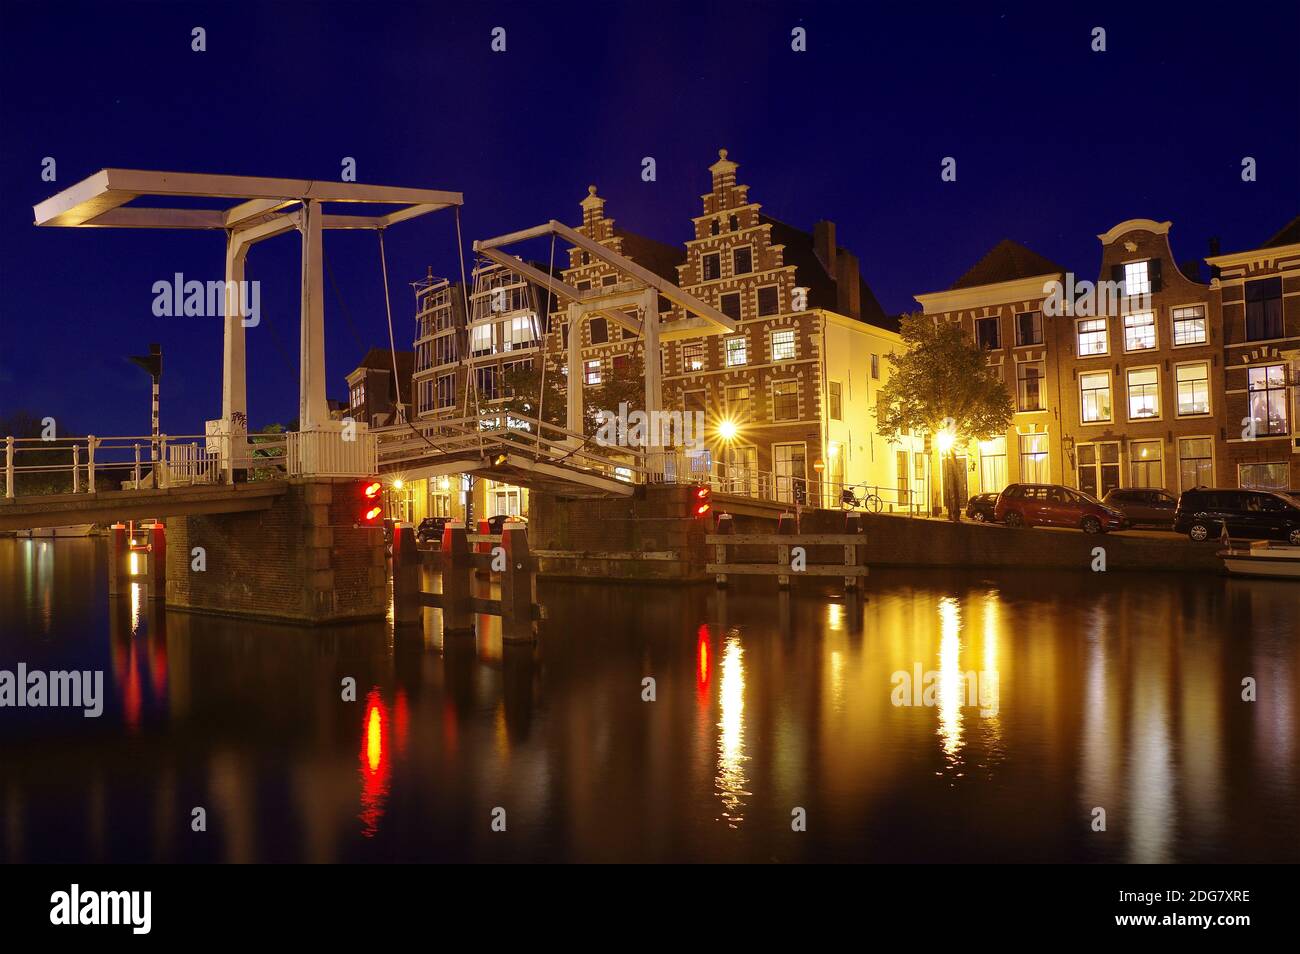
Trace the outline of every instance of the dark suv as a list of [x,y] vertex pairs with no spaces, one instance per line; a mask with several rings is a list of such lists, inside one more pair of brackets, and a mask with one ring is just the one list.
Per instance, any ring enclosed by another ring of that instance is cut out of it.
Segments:
[[416,537],[417,543],[423,546],[441,543],[444,527],[452,518],[445,516],[427,517],[422,520],[416,529]]
[[1124,513],[1131,526],[1145,525],[1158,527],[1168,530],[1172,525],[1177,504],[1176,498],[1162,490],[1141,488],[1113,488],[1101,500],[1105,505],[1119,510]]
[[1229,536],[1281,539],[1300,547],[1300,501],[1289,495],[1267,491],[1236,489],[1205,489],[1186,490],[1180,498],[1174,521],[1174,531],[1187,534],[1192,541],[1202,541],[1220,536],[1226,527]]

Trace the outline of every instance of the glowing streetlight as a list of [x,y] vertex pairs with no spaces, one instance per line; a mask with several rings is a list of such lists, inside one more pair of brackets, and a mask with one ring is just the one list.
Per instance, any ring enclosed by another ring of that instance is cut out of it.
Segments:
[[950,451],[954,444],[956,439],[954,434],[947,430],[941,430],[937,436],[937,445],[941,454],[946,454]]
[[400,491],[404,488],[404,481],[400,478],[393,480],[392,486],[394,490]]
[[719,436],[724,440],[732,440],[737,436],[738,428],[735,422],[729,419],[725,419],[718,423],[717,431]]

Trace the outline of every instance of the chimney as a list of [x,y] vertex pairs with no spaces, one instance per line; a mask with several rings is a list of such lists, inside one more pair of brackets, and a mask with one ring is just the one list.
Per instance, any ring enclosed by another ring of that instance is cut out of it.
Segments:
[[827,220],[821,220],[814,225],[813,236],[815,253],[829,276],[833,279],[837,279],[835,223]]
[[839,250],[837,257],[837,271],[835,275],[837,308],[840,314],[857,319],[861,319],[861,302],[859,268],[859,261],[857,256],[845,250]]

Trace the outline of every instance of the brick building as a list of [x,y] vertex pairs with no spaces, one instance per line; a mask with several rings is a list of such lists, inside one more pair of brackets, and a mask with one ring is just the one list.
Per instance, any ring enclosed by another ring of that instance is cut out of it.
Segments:
[[836,244],[834,223],[820,221],[811,234],[764,215],[736,178],[738,165],[721,149],[718,161],[709,167],[712,188],[702,196],[702,214],[693,219],[693,236],[686,244],[686,259],[678,268],[677,284],[738,322],[736,334],[670,342],[664,349],[664,407],[703,411],[709,423],[707,458],[713,473],[751,487],[768,480],[777,499],[838,507],[839,486],[846,483],[895,488],[893,451],[876,432],[869,410],[886,374],[884,356],[901,343],[896,331],[860,275],[856,256]]
[[1224,363],[1224,450],[1220,473],[1223,485],[1271,489],[1300,489],[1300,375],[1300,216],[1256,249],[1206,258],[1215,273],[1210,290],[1210,308],[1216,325],[1222,328]]
[[345,415],[373,427],[387,426],[398,421],[399,405],[409,414],[414,354],[408,351],[393,352],[387,349],[371,348],[357,367],[347,375],[348,399]]
[[1222,483],[1223,340],[1210,312],[1210,288],[1184,274],[1176,263],[1168,239],[1170,223],[1132,218],[1097,236],[1103,248],[1096,295],[1075,299],[1073,313],[1056,320],[1061,366],[1060,410],[1066,455],[1065,483],[1100,497],[1114,487],[1162,488],[1177,496],[1184,489]]
[[[945,291],[916,295],[924,313],[940,320],[959,321],[970,338],[988,354],[988,361],[1011,393],[1016,413],[1005,433],[957,450],[962,482],[957,497],[964,504],[968,494],[1000,491],[1010,482],[1061,482],[1066,462],[1061,413],[1060,345],[1055,334],[1059,318],[1045,317],[1046,285],[1065,281],[1065,269],[1015,241],[1003,239]],[[931,506],[944,499],[941,464],[935,447],[927,455],[923,444],[915,438],[899,449],[899,473],[910,473],[913,486]]]

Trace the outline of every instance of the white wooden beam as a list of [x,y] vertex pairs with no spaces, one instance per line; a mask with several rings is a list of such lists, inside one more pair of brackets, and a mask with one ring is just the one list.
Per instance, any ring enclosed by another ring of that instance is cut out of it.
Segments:
[[528,278],[537,284],[549,288],[552,292],[561,294],[572,301],[581,301],[583,292],[546,273],[492,247],[481,247],[475,242],[476,250],[492,261],[520,274]]

